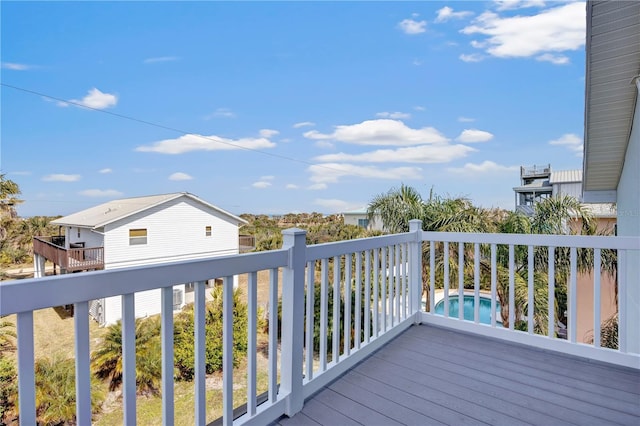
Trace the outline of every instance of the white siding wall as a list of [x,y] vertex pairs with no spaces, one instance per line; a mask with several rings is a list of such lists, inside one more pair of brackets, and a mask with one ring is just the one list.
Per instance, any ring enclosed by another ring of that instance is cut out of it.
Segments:
[[582,198],[582,182],[573,182],[569,183],[562,183],[554,184],[552,192],[553,196],[560,195],[565,195],[574,197],[579,200],[583,199]]
[[[238,226],[223,215],[208,209],[194,201],[183,197],[109,225],[105,226],[105,269],[110,269],[208,257],[239,253],[238,234]],[[147,229],[147,245],[129,245],[129,229]],[[212,237],[205,237],[205,226],[212,226]]]
[[[156,289],[147,291],[141,292],[135,294],[135,315],[137,318],[155,315],[160,313],[161,301],[161,289]],[[114,323],[122,318],[122,308],[120,296],[105,298],[105,320],[103,325],[109,325]],[[185,284],[180,284],[172,288],[182,290],[182,303],[180,307],[181,309],[184,305]]]
[[[343,213],[344,221],[345,225],[354,225],[358,226],[358,219],[366,219],[368,218],[367,214]],[[367,229],[372,230],[383,230],[383,225],[381,217],[379,215],[375,215],[373,220],[369,221],[369,225]]]
[[[637,99],[631,133],[625,157],[625,161],[617,189],[617,223],[618,235],[625,236],[640,236],[640,191],[639,187],[640,177],[640,92]],[[621,300],[626,300],[626,310],[628,318],[627,327],[628,337],[628,351],[640,353],[640,283],[638,279],[640,275],[640,252],[628,253],[626,262],[627,268],[627,293],[626,297],[621,296]]]
[[[87,228],[66,227],[66,239],[69,244],[72,243],[84,242],[84,248],[99,247],[103,247],[103,237],[102,235]],[[80,235],[78,238],[78,230],[80,230]]]
[[[112,224],[105,226],[105,269],[111,269],[234,254],[239,252],[238,225],[230,222],[227,216],[213,211],[192,200],[183,197]],[[144,317],[160,313],[161,297],[161,290],[152,290],[135,294],[135,317]],[[121,297],[105,298],[105,325],[112,324],[121,318]],[[129,229],[147,229],[147,245],[129,245]],[[212,234],[209,238],[205,234],[206,226],[212,226]],[[176,283],[175,288],[182,289],[184,306],[184,283]]]

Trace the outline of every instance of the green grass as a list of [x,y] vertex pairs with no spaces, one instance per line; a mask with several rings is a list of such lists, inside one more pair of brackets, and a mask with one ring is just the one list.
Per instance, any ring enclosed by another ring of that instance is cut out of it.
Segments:
[[[75,333],[74,318],[61,308],[48,308],[35,311],[33,312],[34,324],[34,351],[35,359],[47,357],[48,358],[60,357],[61,358],[73,358],[75,350]],[[89,324],[89,328],[90,332],[89,337],[91,351],[95,348],[96,344],[102,337],[106,329],[100,328],[96,322],[88,318]],[[16,315],[9,315],[2,319],[16,324]],[[17,355],[15,352],[5,354],[15,359]]]
[[[187,426],[195,424],[194,407],[194,382],[176,382],[174,391],[175,395],[175,410],[174,424],[178,426],[183,425]],[[137,396],[137,424],[147,426],[162,425],[161,410],[161,396]],[[208,389],[206,393],[207,422],[211,422],[222,416],[222,389]],[[236,407],[246,403],[246,375],[244,366],[234,370],[234,406]],[[94,421],[95,426],[114,426],[122,424],[123,414],[120,400],[113,410],[95,416]],[[258,395],[268,389],[268,372],[263,369],[258,371],[257,381]],[[222,383],[220,372],[208,377],[218,379]]]

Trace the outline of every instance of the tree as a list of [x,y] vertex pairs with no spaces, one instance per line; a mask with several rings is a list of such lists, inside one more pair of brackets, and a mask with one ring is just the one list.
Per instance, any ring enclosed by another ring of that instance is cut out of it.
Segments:
[[[207,303],[205,319],[205,370],[208,375],[222,369],[223,344],[223,286],[216,286],[212,291],[213,300]],[[194,316],[193,305],[189,305],[175,318],[174,332],[175,366],[178,377],[183,380],[192,380],[195,374],[194,365],[195,360],[194,343]],[[247,350],[247,337],[248,315],[247,304],[241,300],[242,291],[236,288],[233,292],[233,365],[237,366]]]
[[18,184],[11,180],[5,178],[6,174],[2,173],[0,176],[0,213],[9,212],[9,213],[14,212],[14,206],[22,202],[16,196],[21,194]]
[[[56,425],[74,423],[76,414],[75,369],[75,359],[55,359],[41,358],[36,361],[35,368],[36,394],[36,411],[38,423],[45,425]],[[91,382],[91,403],[93,413],[97,412],[104,398],[99,382],[94,379]]]
[[[135,338],[136,342],[136,381],[138,392],[145,393],[157,393],[160,387],[161,375],[161,362],[160,323],[158,318],[143,319],[139,318],[136,322]],[[92,369],[96,377],[100,379],[108,379],[110,392],[116,390],[122,383],[123,378],[122,365],[122,322],[118,322],[108,327],[106,334],[96,350],[92,353],[91,360]]]
[[368,206],[367,211],[370,220],[374,219],[376,214],[380,215],[385,229],[391,233],[407,232],[409,228],[409,220],[414,219],[422,219],[424,214],[424,204],[421,196],[417,190],[412,187],[403,184],[398,188],[392,188],[386,193],[375,196]]

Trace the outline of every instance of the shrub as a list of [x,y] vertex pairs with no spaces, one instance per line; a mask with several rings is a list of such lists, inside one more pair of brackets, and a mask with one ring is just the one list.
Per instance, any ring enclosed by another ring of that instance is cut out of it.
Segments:
[[[52,359],[44,358],[36,360],[35,369],[36,393],[36,411],[38,423],[45,425],[57,425],[63,423],[75,423],[76,407],[75,380],[75,361],[71,359]],[[94,379],[91,383],[91,403],[93,412],[97,412],[104,399],[104,395],[98,381]]]
[[[157,393],[159,389],[161,380],[161,362],[160,323],[158,318],[136,319],[136,381],[139,393]],[[117,323],[109,326],[104,338],[92,355],[91,359],[93,372],[98,379],[109,379],[109,390],[113,391],[121,385],[123,379],[122,372],[122,324],[120,320]]]
[[[206,305],[205,324],[205,335],[206,343],[205,352],[206,364],[205,369],[207,374],[222,370],[223,340],[223,286],[217,286],[212,291],[213,300]],[[174,336],[175,366],[178,378],[184,380],[192,380],[195,374],[194,365],[195,358],[194,347],[194,316],[193,305],[189,305],[175,318]],[[237,288],[233,293],[233,366],[237,366],[242,358],[246,355],[247,345],[247,334],[248,312],[246,303],[241,300],[241,291]]]
[[17,395],[17,376],[14,364],[12,360],[4,356],[0,355],[0,425],[5,425],[3,421],[11,412],[14,406],[14,399]]

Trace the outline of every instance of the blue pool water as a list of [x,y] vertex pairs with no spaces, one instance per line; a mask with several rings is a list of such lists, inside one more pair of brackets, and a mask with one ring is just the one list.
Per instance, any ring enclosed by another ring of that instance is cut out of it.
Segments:
[[[491,324],[491,300],[480,296],[479,317],[480,323],[487,324]],[[464,319],[470,321],[474,321],[474,296],[470,295],[464,295]],[[458,318],[459,312],[459,303],[457,294],[449,297],[449,317]],[[435,304],[435,314],[444,315],[444,299]],[[498,325],[501,325],[500,306],[500,302],[496,300],[496,321]]]

